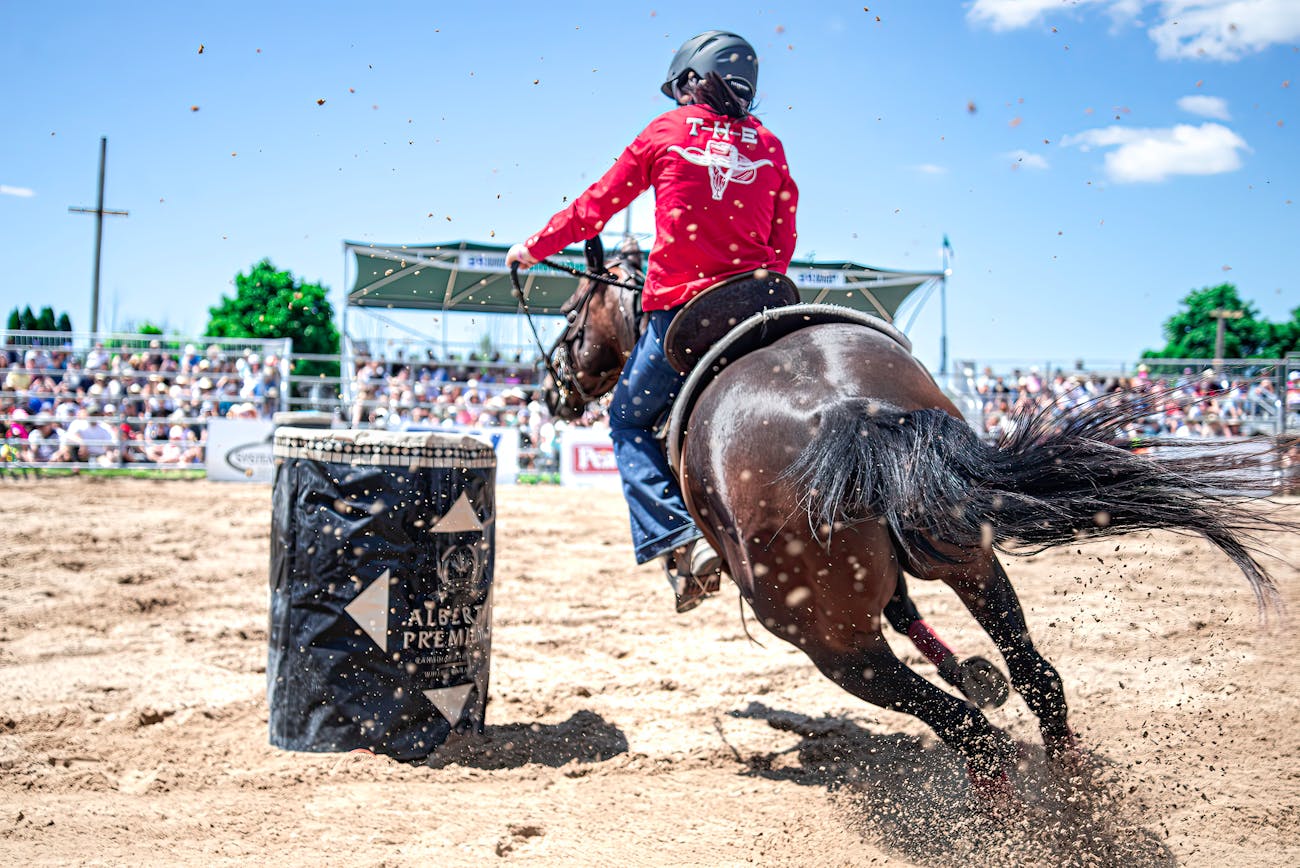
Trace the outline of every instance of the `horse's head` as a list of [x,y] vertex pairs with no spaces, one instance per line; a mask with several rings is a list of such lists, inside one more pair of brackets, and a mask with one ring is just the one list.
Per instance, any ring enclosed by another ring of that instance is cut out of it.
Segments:
[[[543,383],[547,406],[554,417],[566,420],[579,419],[588,404],[611,391],[639,335],[641,312],[638,294],[632,290],[587,277],[581,280],[574,294],[560,309],[568,321],[565,330],[550,351],[548,371]],[[587,244],[588,270],[622,283],[642,284],[641,254],[634,241],[625,242],[616,256],[606,259],[598,237]]]

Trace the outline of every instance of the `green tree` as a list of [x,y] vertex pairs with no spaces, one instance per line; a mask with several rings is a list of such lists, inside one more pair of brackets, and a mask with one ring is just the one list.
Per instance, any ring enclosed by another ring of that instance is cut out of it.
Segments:
[[[234,297],[222,296],[220,304],[209,309],[210,318],[206,334],[216,337],[243,338],[292,338],[295,353],[338,355],[340,348],[340,340],[326,288],[319,284],[299,281],[291,272],[277,270],[269,259],[262,259],[246,274],[236,274]],[[295,373],[308,376],[338,376],[338,363],[302,362],[295,365]]]
[[60,314],[56,325],[57,331],[71,333],[73,329],[69,314],[65,311]]
[[1167,343],[1163,349],[1143,351],[1143,358],[1213,359],[1215,355],[1218,318],[1211,313],[1218,309],[1241,312],[1241,318],[1224,320],[1224,340],[1223,353],[1225,358],[1267,357],[1273,336],[1273,325],[1262,319],[1254,305],[1241,299],[1234,284],[1224,284],[1193,291],[1182,300],[1183,309],[1164,322],[1162,330]]
[[41,308],[39,315],[37,317],[36,329],[42,331],[56,331],[56,319],[54,311],[49,305]]
[[1300,353],[1300,306],[1291,311],[1291,320],[1284,322],[1270,324],[1270,341],[1266,349],[1266,355],[1275,358],[1283,358],[1289,353]]
[[37,319],[29,305],[24,307],[20,314],[20,328],[23,330],[35,330]]
[[9,313],[6,327],[8,331],[12,332],[21,330],[22,326],[21,321],[21,315],[18,308],[16,307]]

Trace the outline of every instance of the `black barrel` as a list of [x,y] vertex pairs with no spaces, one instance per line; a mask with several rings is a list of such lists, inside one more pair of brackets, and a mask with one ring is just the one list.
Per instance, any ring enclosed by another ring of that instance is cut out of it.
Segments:
[[364,748],[407,761],[431,755],[454,732],[482,731],[488,686],[491,627],[496,458],[489,444],[460,435],[284,427],[275,431],[268,682],[270,743],[280,748],[308,751],[343,751]]

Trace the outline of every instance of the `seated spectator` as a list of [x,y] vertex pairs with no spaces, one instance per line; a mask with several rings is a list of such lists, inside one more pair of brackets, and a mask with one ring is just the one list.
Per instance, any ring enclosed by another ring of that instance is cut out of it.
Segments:
[[113,409],[111,405],[102,409],[98,404],[91,402],[86,405],[68,426],[67,435],[56,460],[99,464],[104,467],[119,464],[119,440],[117,432],[104,421],[103,413]]
[[60,449],[63,433],[52,416],[43,416],[38,419],[36,424],[26,438],[26,444],[22,451],[22,460],[31,463],[49,463]]
[[21,392],[27,389],[33,375],[24,365],[14,361],[10,366],[1,388],[6,392]]
[[226,418],[235,419],[258,419],[260,415],[258,408],[253,402],[243,402],[232,405],[226,414]]
[[6,439],[26,440],[30,433],[30,427],[27,421],[31,416],[23,407],[19,406],[10,410],[7,426]]
[[192,374],[198,370],[198,366],[202,358],[197,349],[196,345],[192,343],[187,343],[184,348],[183,352],[178,364],[178,370],[187,374]]
[[169,428],[167,440],[148,448],[148,459],[156,464],[167,465],[186,465],[195,463],[201,460],[201,451],[192,432],[182,424],[174,424]]
[[85,368],[89,371],[97,371],[106,369],[110,359],[110,354],[106,351],[103,342],[96,342],[91,350],[87,353],[85,361]]

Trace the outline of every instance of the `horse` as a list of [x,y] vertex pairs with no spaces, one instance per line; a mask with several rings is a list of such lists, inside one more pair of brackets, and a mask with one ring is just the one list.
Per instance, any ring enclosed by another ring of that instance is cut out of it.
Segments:
[[[1115,432],[1138,413],[1123,403],[1099,399],[1055,417],[1044,412],[1021,413],[997,445],[981,441],[920,362],[889,334],[857,324],[829,322],[798,329],[726,363],[691,404],[676,468],[691,516],[724,559],[728,573],[764,629],[799,648],[828,679],[867,703],[916,716],[965,760],[968,776],[982,804],[1005,809],[1018,803],[1009,777],[1017,753],[1010,738],[975,706],[919,676],[896,657],[882,635],[882,617],[904,574],[947,584],[1000,650],[1015,688],[1037,719],[1047,760],[1066,775],[1078,773],[1086,755],[1070,725],[1062,678],[1034,644],[1020,603],[998,553],[1029,553],[1077,541],[1155,528],[1198,534],[1223,551],[1245,575],[1264,615],[1279,606],[1277,588],[1253,554],[1252,534],[1277,525],[1224,493],[1234,484],[1223,460],[1206,453],[1160,460],[1115,443]],[[543,385],[553,415],[572,420],[590,401],[611,391],[639,333],[640,306],[628,280],[638,277],[638,263],[623,254],[599,265],[622,286],[586,278],[562,308],[569,323],[552,348]]]

